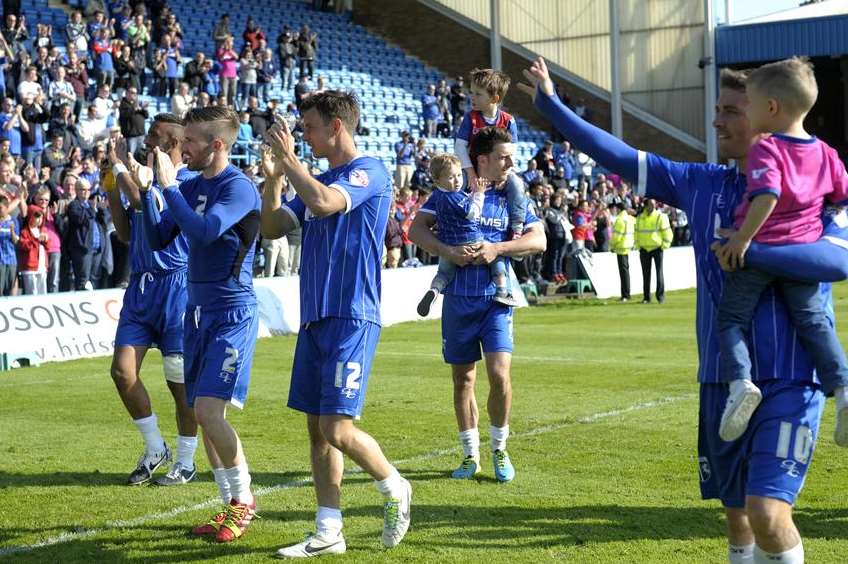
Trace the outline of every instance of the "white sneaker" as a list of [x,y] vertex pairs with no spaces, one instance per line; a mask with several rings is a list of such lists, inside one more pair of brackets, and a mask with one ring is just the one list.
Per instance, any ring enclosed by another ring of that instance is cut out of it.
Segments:
[[410,522],[410,517],[412,490],[411,485],[407,480],[401,477],[401,480],[404,490],[400,498],[388,498],[384,505],[384,524],[382,536],[383,545],[388,548],[396,546],[402,541],[408,529]]
[[303,542],[290,546],[281,548],[274,554],[278,558],[306,558],[329,554],[340,554],[346,552],[346,544],[343,536],[340,531],[337,536],[332,538],[324,537],[318,534],[310,535]]
[[848,394],[844,388],[840,387],[835,390],[836,418],[836,425],[834,433],[834,440],[837,445],[841,447],[848,447],[848,401],[846,401]]
[[739,438],[745,431],[754,412],[762,400],[762,394],[758,387],[749,380],[736,380],[730,383],[730,393],[720,422],[719,433],[720,438],[725,441],[733,441]]

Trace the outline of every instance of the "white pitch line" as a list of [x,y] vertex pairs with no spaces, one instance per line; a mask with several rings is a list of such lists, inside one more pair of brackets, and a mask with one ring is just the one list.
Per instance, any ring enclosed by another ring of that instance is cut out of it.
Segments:
[[[117,520],[108,522],[102,527],[64,533],[33,544],[0,548],[0,557],[12,554],[32,551],[37,549],[91,537],[111,530],[137,527],[153,521],[171,518],[187,512],[191,512],[214,506],[221,503],[220,498],[215,497],[194,505],[182,505],[166,511],[153,513],[128,520]],[[639,403],[620,409],[596,413],[576,420],[577,424],[589,424],[608,418],[661,406],[676,402],[693,398],[697,394],[687,394],[676,396],[670,396],[651,401]],[[288,481],[268,487],[259,488],[254,492],[255,498],[282,490],[304,487],[312,484],[312,478]],[[440,449],[405,459],[394,461],[395,466],[428,460],[455,453],[457,448]],[[559,430],[575,423],[573,422],[564,422],[535,428],[523,433],[515,433],[512,438],[530,437]],[[345,472],[348,474],[354,474],[363,472],[358,467]]]

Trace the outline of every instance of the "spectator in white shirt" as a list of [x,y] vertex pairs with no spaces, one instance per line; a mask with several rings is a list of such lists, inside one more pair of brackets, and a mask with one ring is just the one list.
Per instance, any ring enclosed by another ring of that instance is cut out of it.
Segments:
[[26,71],[25,80],[20,82],[18,88],[18,95],[19,101],[23,101],[25,98],[30,97],[34,99],[44,92],[38,80],[38,72],[36,66],[29,66]]
[[66,79],[66,69],[62,66],[58,66],[56,72],[56,79],[49,85],[48,92],[48,96],[54,109],[58,109],[63,104],[68,104],[73,107],[77,98],[72,86]]
[[171,112],[182,119],[190,108],[194,107],[195,99],[189,92],[189,85],[182,81],[180,84],[178,93],[173,96],[171,102]]

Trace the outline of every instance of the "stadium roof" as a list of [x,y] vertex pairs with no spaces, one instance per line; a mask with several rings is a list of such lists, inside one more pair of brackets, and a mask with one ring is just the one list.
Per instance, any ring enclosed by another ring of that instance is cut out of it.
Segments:
[[720,66],[742,63],[776,60],[794,56],[839,56],[848,53],[848,0],[829,0],[733,23],[716,27],[716,62]]

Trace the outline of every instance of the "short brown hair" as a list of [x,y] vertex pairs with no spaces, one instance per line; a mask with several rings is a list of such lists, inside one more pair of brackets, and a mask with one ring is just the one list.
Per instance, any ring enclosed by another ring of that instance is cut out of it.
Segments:
[[499,96],[499,102],[502,102],[510,85],[510,77],[506,74],[500,71],[492,69],[486,69],[474,68],[470,74],[470,83],[473,85],[483,89],[491,96]]
[[193,124],[220,123],[222,130],[218,135],[209,128],[206,130],[207,138],[210,140],[217,136],[221,138],[229,149],[235,142],[240,125],[240,120],[237,113],[233,110],[227,107],[215,106],[199,108],[192,109],[187,112],[183,120],[185,125]]
[[429,167],[429,171],[433,179],[441,178],[445,173],[449,171],[452,166],[461,166],[460,160],[455,154],[449,153],[438,153],[432,157]]
[[807,114],[815,103],[818,95],[818,89],[812,63],[806,58],[793,57],[787,59],[767,64],[760,67],[751,72],[747,80],[748,87],[752,86],[769,98],[775,99],[792,113],[801,114]]
[[353,92],[334,90],[327,90],[308,96],[301,104],[300,110],[301,116],[310,109],[315,109],[326,123],[337,118],[342,122],[348,132],[353,135],[359,122],[360,116],[359,100]]
[[745,92],[745,84],[751,71],[747,70],[722,69],[718,81],[719,88],[725,88],[739,92]]
[[512,143],[512,138],[510,133],[505,129],[493,126],[482,128],[472,140],[469,149],[469,154],[476,171],[477,160],[480,155],[486,155],[492,152],[497,144],[506,143]]

